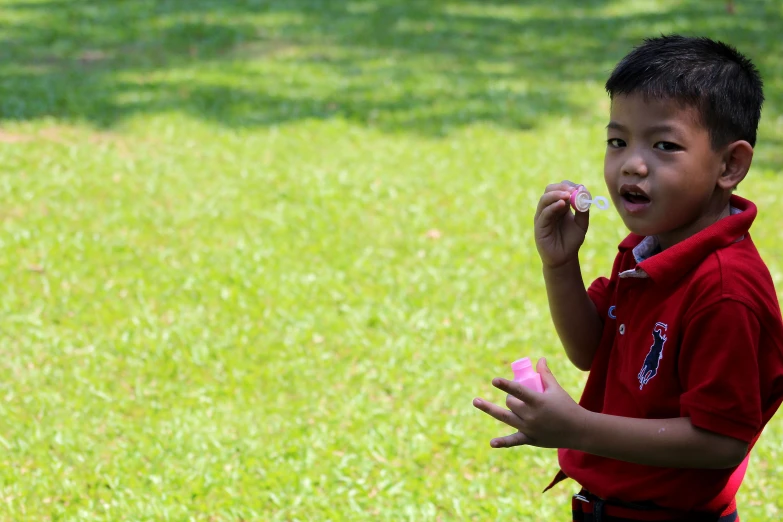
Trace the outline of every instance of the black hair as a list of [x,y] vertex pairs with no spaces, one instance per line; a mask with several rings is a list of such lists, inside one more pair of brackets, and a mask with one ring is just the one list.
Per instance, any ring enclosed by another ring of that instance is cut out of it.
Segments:
[[744,140],[754,147],[764,97],[762,80],[758,70],[750,60],[730,45],[703,37],[686,37],[678,35],[668,35],[644,40],[643,44],[635,48],[618,63],[604,86],[612,99],[617,95],[641,94],[647,97],[674,100],[697,109],[703,124],[709,132],[713,149],[718,149],[733,141]]

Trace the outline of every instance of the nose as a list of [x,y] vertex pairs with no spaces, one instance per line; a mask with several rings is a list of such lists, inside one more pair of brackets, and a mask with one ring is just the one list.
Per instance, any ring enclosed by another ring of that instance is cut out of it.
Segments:
[[624,162],[621,171],[623,175],[635,175],[643,177],[646,177],[648,173],[646,162],[642,154],[637,151],[630,151]]

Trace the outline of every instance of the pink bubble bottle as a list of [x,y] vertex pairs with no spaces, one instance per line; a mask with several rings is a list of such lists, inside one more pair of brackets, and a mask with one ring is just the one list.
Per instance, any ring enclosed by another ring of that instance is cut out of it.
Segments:
[[528,358],[522,358],[512,363],[511,367],[514,374],[514,381],[532,390],[540,393],[543,392],[543,386],[541,377],[533,368],[531,360]]
[[579,212],[587,212],[591,205],[595,205],[599,210],[605,210],[609,208],[609,203],[607,198],[599,196],[594,198],[591,195],[584,185],[578,185],[571,193],[570,200],[570,204],[573,209]]

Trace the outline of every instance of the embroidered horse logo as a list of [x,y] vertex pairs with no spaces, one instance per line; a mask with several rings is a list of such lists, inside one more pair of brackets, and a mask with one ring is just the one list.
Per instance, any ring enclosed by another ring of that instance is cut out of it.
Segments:
[[643,366],[638,375],[638,380],[640,384],[640,390],[654,377],[656,376],[663,353],[664,346],[667,339],[666,332],[668,327],[666,324],[658,322],[655,326],[652,333],[654,341],[648,353],[645,358]]

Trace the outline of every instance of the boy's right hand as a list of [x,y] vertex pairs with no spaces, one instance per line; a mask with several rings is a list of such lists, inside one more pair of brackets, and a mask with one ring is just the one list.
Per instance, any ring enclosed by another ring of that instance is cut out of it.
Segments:
[[540,199],[534,219],[535,239],[538,252],[545,267],[550,268],[556,268],[577,258],[579,249],[584,241],[588,227],[589,217],[589,212],[571,212],[569,200],[570,195],[578,185],[566,180],[562,182],[549,185]]

